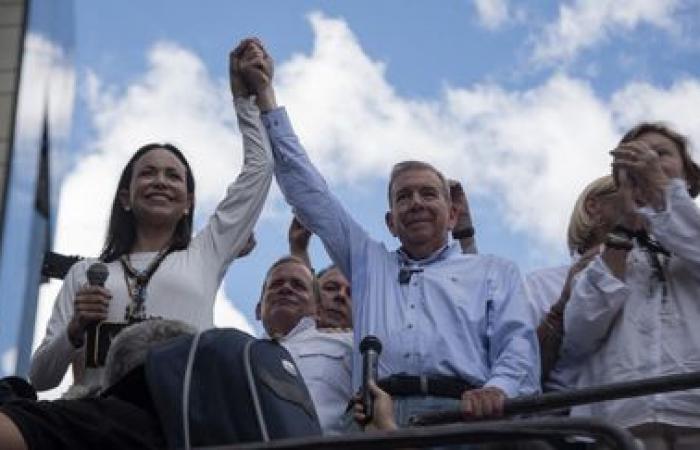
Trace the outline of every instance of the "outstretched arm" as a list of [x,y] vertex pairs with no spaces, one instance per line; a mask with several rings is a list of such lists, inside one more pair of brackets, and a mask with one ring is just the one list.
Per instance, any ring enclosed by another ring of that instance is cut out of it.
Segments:
[[230,53],[230,81],[239,127],[243,141],[243,166],[234,183],[229,186],[225,198],[220,202],[206,227],[196,236],[191,245],[212,252],[215,257],[205,259],[212,264],[212,272],[222,277],[229,263],[244,250],[253,232],[253,228],[261,212],[270,187],[273,173],[273,163],[272,154],[266,132],[261,120],[259,110],[249,86],[245,81],[246,74],[254,70],[250,62],[250,57],[243,52],[249,43],[244,41]]
[[322,240],[329,255],[350,281],[362,278],[362,274],[357,272],[363,270],[364,265],[352,263],[358,260],[363,260],[367,246],[372,244],[366,233],[350,216],[345,209],[330,191],[324,179],[311,162],[293,130],[284,108],[277,108],[273,87],[270,81],[272,77],[272,60],[261,46],[252,64],[264,73],[257,75],[254,82],[249,82],[255,92],[258,104],[263,112],[263,121],[268,131],[275,160],[275,174],[279,185],[287,201],[293,208],[300,221]]

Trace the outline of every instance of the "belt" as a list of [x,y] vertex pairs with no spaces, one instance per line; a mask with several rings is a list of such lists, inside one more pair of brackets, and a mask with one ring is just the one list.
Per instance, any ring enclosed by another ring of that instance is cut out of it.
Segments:
[[377,383],[380,388],[392,396],[431,396],[460,399],[464,391],[474,389],[478,387],[457,377],[439,376],[431,376],[391,375],[391,376],[381,379]]

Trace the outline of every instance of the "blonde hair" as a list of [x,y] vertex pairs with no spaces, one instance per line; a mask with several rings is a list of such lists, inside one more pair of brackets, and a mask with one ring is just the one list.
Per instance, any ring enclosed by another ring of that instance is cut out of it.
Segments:
[[606,175],[595,180],[586,186],[577,199],[570,218],[567,235],[567,242],[571,256],[576,252],[583,253],[594,244],[595,232],[600,224],[590,215],[586,209],[586,200],[608,194],[614,193],[617,189],[612,175]]

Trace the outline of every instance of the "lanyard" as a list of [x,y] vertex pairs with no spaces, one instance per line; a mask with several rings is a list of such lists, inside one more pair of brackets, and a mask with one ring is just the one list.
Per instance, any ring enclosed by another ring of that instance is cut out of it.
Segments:
[[136,270],[131,263],[129,255],[125,254],[120,257],[120,262],[122,266],[127,289],[131,302],[126,308],[125,313],[125,320],[128,322],[138,321],[146,319],[145,308],[145,302],[147,298],[147,287],[150,280],[153,275],[167,255],[171,252],[171,246],[169,245],[160,251],[147,267],[141,271]]

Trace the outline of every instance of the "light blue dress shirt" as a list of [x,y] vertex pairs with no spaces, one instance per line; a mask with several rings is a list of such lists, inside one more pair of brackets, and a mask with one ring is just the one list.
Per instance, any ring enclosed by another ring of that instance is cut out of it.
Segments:
[[[360,386],[362,360],[357,347],[363,336],[376,335],[384,346],[379,361],[379,378],[400,373],[412,375],[442,375],[459,377],[473,384],[499,387],[510,397],[534,393],[539,390],[539,359],[537,339],[531,320],[522,280],[517,267],[512,263],[496,257],[462,254],[457,243],[448,244],[430,257],[420,261],[413,261],[399,251],[390,251],[381,243],[371,239],[362,227],[354,221],[328,188],[323,178],[311,163],[293,130],[284,109],[280,108],[262,115],[272,144],[277,182],[301,222],[321,238],[329,255],[352,283],[354,332],[353,385],[356,390]],[[409,283],[400,285],[397,273],[404,266],[415,269]]]

